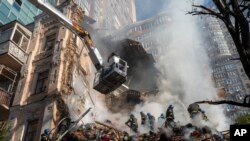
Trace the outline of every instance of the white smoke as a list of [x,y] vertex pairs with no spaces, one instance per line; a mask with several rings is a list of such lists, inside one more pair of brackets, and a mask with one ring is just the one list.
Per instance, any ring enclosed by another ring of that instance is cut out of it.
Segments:
[[[207,122],[201,120],[201,118],[191,120],[187,111],[188,105],[194,102],[202,100],[217,100],[217,92],[213,85],[211,78],[211,70],[209,64],[209,60],[205,51],[205,44],[204,39],[201,39],[201,35],[196,18],[190,15],[186,15],[187,10],[191,10],[191,3],[178,0],[167,1],[167,8],[172,18],[171,25],[167,27],[167,32],[154,37],[171,37],[168,43],[164,45],[165,47],[162,52],[162,55],[157,62],[157,66],[162,75],[159,80],[159,85],[160,95],[149,98],[146,102],[136,106],[133,112],[138,119],[138,123],[140,123],[140,111],[154,115],[157,120],[161,113],[165,113],[167,108],[170,104],[174,105],[175,120],[180,122],[182,124],[192,123],[197,126],[206,125],[221,130],[228,129],[229,127],[221,106],[204,105],[200,107],[207,113],[209,121]],[[124,124],[129,117],[127,113],[114,114],[108,111],[103,99],[95,95],[91,94],[96,105],[91,104],[90,98],[87,98],[85,105],[87,106],[91,105],[94,106],[94,113],[86,116],[85,122],[95,121],[93,120],[104,121],[107,119],[115,123],[116,127],[122,130],[129,129],[124,127]]]
[[209,122],[199,122],[201,119],[194,121],[190,121],[189,116],[186,109],[187,109],[188,105],[194,102],[204,100],[217,100],[217,92],[212,83],[211,76],[211,70],[209,66],[209,60],[205,51],[205,43],[202,38],[196,17],[190,15],[186,15],[187,10],[191,10],[191,2],[186,2],[173,0],[167,2],[168,6],[168,10],[172,18],[172,22],[170,26],[167,27],[166,33],[162,33],[155,38],[163,37],[170,38],[169,42],[164,45],[163,53],[157,62],[157,66],[161,72],[162,75],[159,81],[160,93],[159,97],[155,97],[141,106],[136,107],[136,113],[140,110],[150,112],[157,117],[163,112],[165,113],[167,103],[167,105],[173,104],[175,107],[174,111],[176,116],[176,119],[182,123],[192,122],[201,125],[207,124],[208,125],[219,130],[228,129],[228,124],[223,113],[223,108],[220,106],[212,106],[210,105],[202,106],[209,118]]

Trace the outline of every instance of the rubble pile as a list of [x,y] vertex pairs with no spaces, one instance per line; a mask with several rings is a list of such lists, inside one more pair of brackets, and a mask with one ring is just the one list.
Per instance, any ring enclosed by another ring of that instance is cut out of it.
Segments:
[[191,124],[188,124],[184,126],[181,126],[172,128],[168,127],[164,127],[155,132],[151,131],[147,133],[141,133],[139,132],[130,134],[124,131],[120,131],[114,128],[109,126],[102,123],[102,125],[96,123],[92,123],[90,124],[86,124],[87,128],[78,129],[74,131],[70,134],[64,138],[64,141],[191,141],[189,140],[196,141],[229,141],[229,133],[227,132],[222,133],[214,131],[208,127],[207,126],[201,127],[197,127]]
[[[104,121],[104,123],[97,121],[93,123],[88,123],[82,126],[64,137],[63,141],[229,141],[229,131],[220,132],[206,125],[202,126],[197,126],[190,123],[181,126],[180,122],[176,122],[175,119],[173,109],[173,105],[169,105],[167,109],[166,114],[161,114],[157,121],[152,114],[149,113],[145,114],[142,110],[140,113],[141,117],[141,121],[140,125],[139,125],[136,117],[132,114],[130,116],[127,122],[124,123],[128,128],[117,129],[115,124],[108,120]],[[207,122],[208,120],[206,116],[204,111],[200,108],[198,104],[192,104],[187,108],[190,114],[190,118],[195,118],[193,117],[201,116],[203,121]],[[129,133],[124,130],[130,129]],[[146,128],[148,130],[142,130]]]

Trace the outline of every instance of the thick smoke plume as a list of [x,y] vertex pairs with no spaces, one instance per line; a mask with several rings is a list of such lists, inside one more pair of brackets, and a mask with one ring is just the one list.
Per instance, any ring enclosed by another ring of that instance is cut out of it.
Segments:
[[[135,111],[144,110],[151,113],[158,117],[163,108],[164,114],[168,104],[173,104],[175,107],[176,120],[185,123],[192,122],[188,117],[187,108],[189,104],[201,100],[217,100],[217,92],[212,83],[211,76],[211,70],[209,66],[209,60],[205,51],[205,40],[201,38],[201,35],[196,17],[186,15],[186,11],[192,8],[190,2],[186,2],[173,0],[173,1],[167,3],[167,8],[172,18],[172,22],[170,27],[167,27],[166,33],[154,37],[169,37],[169,43],[165,44],[162,55],[157,63],[157,67],[161,70],[162,75],[159,80],[160,95],[151,99],[151,101],[137,107]],[[220,130],[229,128],[226,125],[226,119],[223,113],[223,108],[219,106],[208,106],[201,108],[206,110],[209,120],[209,122],[202,122],[192,121],[195,123],[206,124]]]
[[[162,37],[166,37],[169,42],[164,45],[163,52],[156,64],[158,68],[161,72],[161,76],[159,78],[159,83],[160,95],[152,97],[147,101],[139,105],[137,105],[132,113],[138,118],[138,123],[140,123],[140,111],[148,112],[158,118],[162,112],[165,114],[167,108],[170,104],[174,105],[175,120],[180,122],[182,124],[192,123],[197,126],[206,125],[221,130],[228,129],[228,124],[223,113],[223,108],[219,106],[212,106],[208,105],[200,107],[207,113],[209,121],[207,122],[201,120],[200,118],[190,120],[187,110],[188,105],[199,100],[217,100],[217,92],[213,85],[211,78],[211,70],[209,66],[209,60],[205,51],[205,44],[204,39],[201,39],[201,35],[197,21],[195,17],[186,14],[187,10],[191,10],[191,3],[178,0],[166,1],[168,11],[171,16],[171,26],[165,27],[167,28],[166,33],[154,36],[155,38]],[[96,120],[103,121],[108,119],[114,122],[119,129],[124,130],[124,124],[129,117],[129,113],[123,114],[125,113],[114,114],[109,112],[105,106],[103,100],[104,99],[92,94],[95,104],[94,115],[89,115],[85,122]],[[87,98],[86,106],[92,105],[90,101]]]

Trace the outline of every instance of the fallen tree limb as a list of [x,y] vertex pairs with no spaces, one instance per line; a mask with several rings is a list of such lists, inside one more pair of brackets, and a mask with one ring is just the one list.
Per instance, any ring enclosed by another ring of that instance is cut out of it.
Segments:
[[234,102],[236,101],[224,100],[220,100],[222,101],[199,101],[194,103],[201,104],[209,104],[214,105],[227,104],[237,106],[243,107],[247,107],[250,108],[250,104],[248,103],[243,102],[245,103]]

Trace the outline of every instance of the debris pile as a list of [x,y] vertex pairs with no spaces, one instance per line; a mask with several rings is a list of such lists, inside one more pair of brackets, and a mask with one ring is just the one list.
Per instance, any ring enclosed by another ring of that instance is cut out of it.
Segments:
[[229,135],[228,131],[224,132],[222,132],[214,131],[207,126],[202,127],[198,127],[191,124],[188,124],[184,126],[168,127],[167,128],[163,127],[161,128],[156,132],[151,131],[151,130],[147,133],[138,133],[140,132],[130,134],[124,131],[121,131],[114,128],[108,125],[99,122],[85,125],[85,127],[89,127],[87,128],[80,128],[70,134],[64,138],[64,141],[187,141],[191,140],[200,141],[228,141],[229,139]]
[[[141,117],[141,122],[142,123],[138,124],[137,119],[132,113],[127,122],[123,123],[131,129],[129,133],[125,131],[115,128],[115,125],[109,120],[104,121],[104,123],[96,121],[93,123],[89,123],[82,126],[76,130],[64,137],[64,141],[187,141],[191,140],[198,141],[229,141],[229,131],[220,132],[207,126],[196,126],[190,123],[185,125],[180,125],[180,123],[175,121],[173,110],[174,107],[171,105],[167,108],[166,115],[161,114],[157,121],[156,121],[154,116],[149,113],[145,114],[142,110],[140,113]],[[202,117],[206,114],[196,105],[191,105],[189,108],[190,113],[190,117],[197,116],[197,112],[194,116],[193,114],[192,106],[193,108],[201,113]],[[148,128],[148,132],[140,131],[139,125],[140,126]],[[159,125],[159,121],[162,126],[155,126]],[[203,118],[206,122],[208,120]]]

